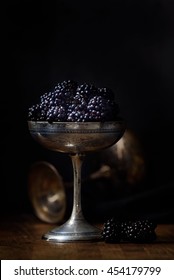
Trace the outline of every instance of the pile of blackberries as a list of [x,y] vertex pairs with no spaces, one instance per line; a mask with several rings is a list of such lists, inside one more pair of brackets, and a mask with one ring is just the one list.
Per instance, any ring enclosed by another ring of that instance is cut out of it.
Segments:
[[156,234],[155,230],[157,226],[158,225],[154,222],[148,219],[142,219],[123,221],[118,221],[116,218],[112,217],[105,222],[103,226],[102,233],[102,239],[107,243],[118,243],[121,241],[123,241],[135,243],[149,243],[155,240],[156,238]]
[[39,100],[38,103],[31,106],[28,111],[28,120],[33,121],[47,121],[51,123],[54,122],[76,122],[105,121],[111,121],[116,120],[118,116],[119,110],[118,102],[115,101],[115,96],[112,90],[105,87],[103,88],[99,88],[87,83],[79,84],[75,81],[71,80],[67,80],[57,84],[52,91],[49,92],[42,95]]

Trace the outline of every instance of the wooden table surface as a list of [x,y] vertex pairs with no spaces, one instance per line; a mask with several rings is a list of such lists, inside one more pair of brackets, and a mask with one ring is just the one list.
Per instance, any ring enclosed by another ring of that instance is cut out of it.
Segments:
[[48,231],[58,225],[48,224],[40,221],[33,214],[22,214],[22,215],[7,217],[0,220],[0,254],[1,260],[37,260],[41,259],[50,260],[86,260],[90,259],[101,260],[113,260],[142,259],[155,260],[160,259],[169,260],[174,260],[174,224],[158,224],[156,229],[157,237],[154,243],[148,244],[135,244],[131,243],[109,244],[102,241],[96,242],[86,242],[62,243],[56,244],[41,239],[42,234]]

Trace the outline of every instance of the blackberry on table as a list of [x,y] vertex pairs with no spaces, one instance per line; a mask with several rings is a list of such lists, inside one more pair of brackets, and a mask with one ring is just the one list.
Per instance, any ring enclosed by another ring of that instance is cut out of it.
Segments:
[[120,226],[121,238],[123,241],[127,241],[127,229],[131,223],[131,221],[122,221],[121,223],[120,221]]
[[140,220],[134,221],[130,223],[127,226],[126,235],[126,239],[127,241],[139,243],[144,242],[150,242],[156,239],[156,234],[154,230],[155,230],[156,225],[150,221],[146,219],[147,220]]
[[102,232],[102,236],[103,240],[107,243],[115,243],[120,242],[121,238],[120,229],[120,223],[117,223],[115,219],[113,218],[111,218],[107,220],[104,224]]
[[156,235],[155,228],[157,227],[156,223],[153,222],[147,219],[142,220],[138,220],[132,221],[133,220],[123,221],[117,221],[116,218],[112,217],[105,222],[103,226],[102,237],[103,238],[105,242],[116,243],[120,241],[135,243],[148,243],[152,242],[156,239]]

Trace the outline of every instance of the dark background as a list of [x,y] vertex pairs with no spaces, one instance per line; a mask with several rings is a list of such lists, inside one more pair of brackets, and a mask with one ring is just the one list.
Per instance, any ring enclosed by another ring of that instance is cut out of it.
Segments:
[[8,213],[31,211],[27,190],[27,176],[32,163],[39,160],[47,160],[56,165],[65,179],[71,164],[65,155],[59,155],[60,162],[56,161],[54,153],[46,151],[31,139],[27,126],[27,111],[29,106],[34,103],[37,97],[48,91],[57,83],[67,79],[93,83],[98,86],[106,86],[112,88],[116,94],[120,107],[122,116],[126,119],[128,128],[135,132],[141,143],[147,166],[146,178],[138,188],[128,195],[122,193],[121,200],[117,201],[117,191],[110,201],[107,193],[107,203],[95,200],[97,195],[93,196],[92,190],[87,191],[84,200],[85,214],[100,219],[115,212],[136,214],[137,213],[155,218],[161,222],[173,222],[174,212],[174,163],[174,112],[174,15],[174,1],[166,0],[147,0],[137,1],[133,0],[101,1],[67,1],[63,0],[41,1],[4,1],[1,11],[2,15],[1,50],[2,81],[1,86],[1,183],[1,213]]

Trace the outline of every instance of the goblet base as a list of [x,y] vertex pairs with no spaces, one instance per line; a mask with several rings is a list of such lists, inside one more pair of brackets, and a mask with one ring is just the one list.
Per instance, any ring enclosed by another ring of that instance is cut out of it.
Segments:
[[56,242],[57,243],[81,241],[100,241],[101,239],[101,230],[98,228],[94,226],[89,224],[87,221],[83,220],[74,220],[72,221],[71,219],[64,224],[60,226],[55,228],[42,236],[42,238],[48,241]]

